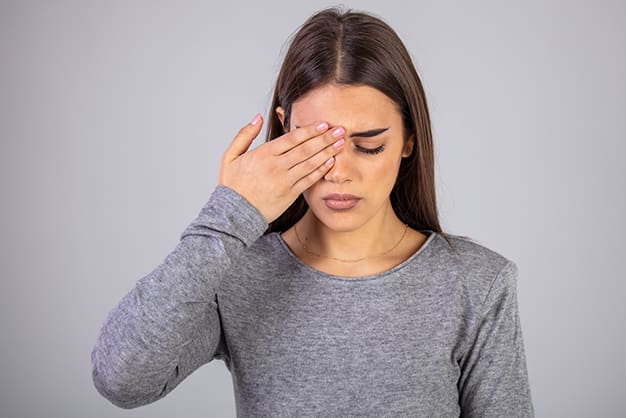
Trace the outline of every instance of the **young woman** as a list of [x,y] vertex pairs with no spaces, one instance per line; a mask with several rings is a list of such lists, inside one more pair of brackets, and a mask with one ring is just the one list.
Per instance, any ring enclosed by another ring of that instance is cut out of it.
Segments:
[[101,394],[120,407],[131,408],[150,403],[166,395],[194,370],[216,358],[223,360],[232,374],[238,416],[420,416],[533,417],[516,293],[516,263],[466,238],[442,232],[437,218],[432,138],[425,95],[411,59],[398,36],[386,23],[367,14],[328,9],[311,16],[294,36],[278,76],[264,145],[248,150],[264,124],[260,114],[239,131],[221,161],[219,183],[196,219],[185,229],[177,246],[156,269],[139,281],[106,318],[92,354],[94,384]]

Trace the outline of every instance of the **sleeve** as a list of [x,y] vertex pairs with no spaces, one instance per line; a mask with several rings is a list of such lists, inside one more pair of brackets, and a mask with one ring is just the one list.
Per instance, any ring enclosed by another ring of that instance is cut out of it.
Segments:
[[216,291],[223,275],[231,267],[243,250],[261,236],[267,227],[265,219],[248,201],[226,186],[217,186],[195,220],[184,230],[177,245],[153,271],[142,278],[135,285],[108,314],[101,328],[91,355],[93,381],[97,391],[114,404],[123,408],[133,408],[153,402],[163,397],[196,369],[220,355],[221,325],[217,310]]
[[459,381],[459,399],[462,417],[479,417],[483,418],[494,417],[534,417],[534,412],[528,378],[522,332],[518,310],[516,287],[518,270],[515,262],[507,261],[492,283],[481,310],[482,314],[476,324],[474,332],[470,333],[469,347],[461,360],[461,375]]

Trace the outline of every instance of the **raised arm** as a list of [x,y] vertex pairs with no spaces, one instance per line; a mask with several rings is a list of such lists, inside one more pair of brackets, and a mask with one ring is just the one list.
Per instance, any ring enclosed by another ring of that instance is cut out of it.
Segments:
[[184,231],[177,246],[153,271],[138,281],[135,286],[108,315],[92,351],[93,381],[99,392],[116,405],[125,408],[132,408],[152,402],[166,395],[193,371],[217,355],[221,337],[221,330],[215,298],[216,290],[223,275],[233,264],[243,249],[260,237],[267,225],[259,212],[239,195],[224,186],[218,186],[198,216]]
[[100,393],[114,404],[124,408],[132,408],[153,402],[167,394],[198,367],[225,352],[216,302],[216,291],[226,272],[234,265],[244,249],[261,236],[270,222],[278,217],[307,188],[318,180],[332,167],[334,155],[342,148],[343,142],[335,146],[339,136],[328,131],[328,124],[318,122],[288,133],[275,140],[248,151],[250,145],[261,129],[262,121],[258,114],[252,122],[241,129],[222,157],[219,184],[198,216],[184,231],[177,246],[153,271],[138,281],[135,286],[108,314],[91,354],[94,385]]

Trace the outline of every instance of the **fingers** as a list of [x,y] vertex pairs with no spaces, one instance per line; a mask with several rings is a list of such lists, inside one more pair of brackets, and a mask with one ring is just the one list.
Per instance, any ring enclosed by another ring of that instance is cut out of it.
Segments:
[[231,161],[243,154],[248,150],[251,144],[259,133],[263,124],[263,120],[260,114],[257,113],[250,123],[240,129],[238,133],[234,138],[227,150],[225,151],[224,156],[228,161]]
[[[288,171],[288,176],[291,180],[292,184],[297,184],[300,180],[321,169],[323,171],[321,175],[318,176],[315,174],[310,178],[316,181],[326,173],[334,163],[335,156],[339,153],[344,146],[345,140],[342,138],[332,144],[327,146],[319,152],[291,167]],[[324,170],[325,165],[329,166]]]
[[335,162],[335,157],[330,157],[320,165],[310,172],[303,177],[296,181],[292,187],[292,191],[297,195],[302,193],[318,181],[331,169]]
[[312,124],[298,128],[272,141],[273,153],[275,155],[280,155],[285,153],[311,138],[321,135],[329,129],[329,126],[327,122],[319,121]]
[[336,154],[345,142],[344,136],[345,132],[344,128],[339,127],[334,129],[307,141],[290,150],[281,156],[284,166],[285,167],[290,169],[307,160],[328,147],[327,151],[326,158]]

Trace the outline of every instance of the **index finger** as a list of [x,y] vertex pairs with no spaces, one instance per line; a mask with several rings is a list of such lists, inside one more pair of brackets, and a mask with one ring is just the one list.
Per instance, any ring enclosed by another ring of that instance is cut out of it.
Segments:
[[271,141],[274,155],[280,155],[285,153],[310,139],[321,135],[329,129],[328,123],[323,121],[318,121],[302,127],[299,127]]

